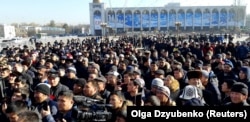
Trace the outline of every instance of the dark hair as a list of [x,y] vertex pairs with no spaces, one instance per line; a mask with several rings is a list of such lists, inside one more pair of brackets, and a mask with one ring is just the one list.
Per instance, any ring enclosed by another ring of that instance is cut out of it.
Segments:
[[120,117],[126,120],[127,116],[127,111],[123,110],[119,111],[118,111],[116,116],[119,117]]
[[24,65],[28,67],[32,64],[32,59],[30,58],[25,58],[25,60],[20,63],[23,65]]
[[24,122],[41,122],[41,119],[38,113],[34,111],[30,111],[26,110],[27,111],[24,111],[18,114],[19,120],[19,121]]
[[124,63],[127,67],[128,64],[128,61],[126,60],[122,61],[119,61],[119,65],[120,63]]
[[134,86],[138,86],[138,91],[139,93],[142,92],[143,89],[141,88],[141,84],[139,80],[137,79],[132,79],[132,81]]
[[124,101],[126,100],[124,94],[120,91],[115,91],[111,93],[110,96],[115,95],[116,95],[121,99]]
[[15,79],[15,82],[21,82],[23,84],[27,83],[27,79],[23,76],[22,75],[18,77]]
[[27,109],[27,103],[26,102],[21,100],[17,100],[17,101],[11,103],[7,105],[7,108],[5,112],[8,113],[19,113],[19,112]]
[[202,65],[205,66],[211,67],[211,64],[207,62]]
[[149,103],[153,105],[154,106],[160,106],[160,104],[161,106],[160,101],[157,96],[153,95],[149,96],[145,101],[145,103]]
[[133,76],[133,72],[129,71],[125,71],[123,74],[123,75],[128,74],[130,77]]
[[98,89],[99,87],[97,82],[93,80],[87,80],[86,84],[87,83],[92,83],[93,86]]
[[64,96],[70,99],[73,99],[74,95],[72,91],[70,90],[66,91],[63,91],[59,92],[58,97],[60,96]]
[[17,88],[19,89],[14,89],[13,93],[21,93],[22,98],[25,99],[29,98],[30,92],[28,88]]
[[10,70],[7,68],[3,68],[2,71],[8,71],[6,72],[10,73]]

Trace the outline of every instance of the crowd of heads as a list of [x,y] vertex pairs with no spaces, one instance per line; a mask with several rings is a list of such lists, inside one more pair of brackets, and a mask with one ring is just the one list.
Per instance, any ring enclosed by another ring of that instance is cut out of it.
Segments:
[[250,43],[245,42],[240,42],[234,43],[230,37],[228,42],[213,41],[212,43],[208,38],[193,36],[189,36],[178,39],[168,36],[159,34],[154,36],[146,36],[139,39],[135,37],[121,36],[116,40],[110,40],[107,38],[93,37],[82,40],[78,39],[70,39],[65,43],[62,41],[56,41],[53,43],[35,43],[35,48],[31,49],[27,46],[19,47],[7,47],[1,50],[0,63],[1,79],[0,84],[2,104],[2,112],[1,117],[7,121],[14,122],[19,121],[23,122],[36,121],[73,121],[71,114],[75,107],[82,111],[90,110],[85,106],[77,104],[73,96],[82,96],[100,101],[104,104],[111,104],[110,112],[112,113],[112,117],[109,121],[123,122],[126,121],[128,106],[249,106],[250,72]]

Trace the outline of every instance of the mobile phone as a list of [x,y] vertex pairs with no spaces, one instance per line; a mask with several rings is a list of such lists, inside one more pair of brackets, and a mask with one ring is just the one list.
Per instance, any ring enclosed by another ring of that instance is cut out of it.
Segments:
[[48,102],[44,102],[42,107],[43,109],[43,110],[47,111],[48,109]]
[[141,106],[142,102],[142,94],[140,93],[136,95],[135,98],[135,105],[137,106]]

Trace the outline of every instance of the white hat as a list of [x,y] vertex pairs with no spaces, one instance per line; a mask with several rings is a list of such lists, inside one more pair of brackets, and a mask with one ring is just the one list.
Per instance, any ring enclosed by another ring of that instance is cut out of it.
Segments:
[[189,100],[193,98],[200,98],[198,92],[198,88],[195,86],[191,85],[187,85],[183,90],[183,91],[179,98],[186,100]]
[[121,54],[118,56],[124,58],[124,54]]
[[158,78],[154,78],[152,81],[151,86],[153,86],[160,87],[164,85],[164,81],[162,79]]

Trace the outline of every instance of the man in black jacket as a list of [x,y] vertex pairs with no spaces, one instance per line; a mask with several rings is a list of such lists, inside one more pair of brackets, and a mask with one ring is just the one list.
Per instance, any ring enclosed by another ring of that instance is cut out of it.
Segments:
[[249,105],[246,100],[247,100],[248,94],[248,88],[246,84],[239,82],[236,83],[232,86],[230,95],[231,101],[232,102],[226,103],[226,106],[249,106]]
[[68,91],[69,89],[68,87],[60,83],[60,78],[58,72],[54,71],[50,71],[48,74],[48,81],[51,86],[51,91],[50,98],[53,100],[55,100],[58,96],[59,93],[63,91]]

